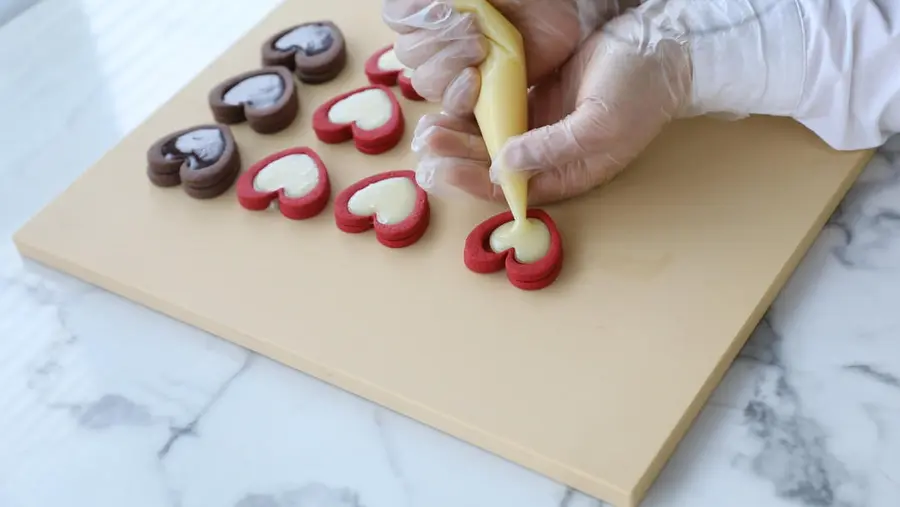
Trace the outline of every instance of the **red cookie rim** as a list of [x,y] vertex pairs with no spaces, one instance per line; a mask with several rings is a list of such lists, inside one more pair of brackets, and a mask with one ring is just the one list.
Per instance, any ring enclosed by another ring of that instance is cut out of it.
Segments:
[[[236,185],[236,192],[238,200],[241,206],[250,211],[261,211],[267,209],[273,201],[277,200],[281,214],[287,218],[294,220],[301,220],[316,216],[325,208],[330,198],[331,190],[329,175],[326,166],[320,157],[313,149],[306,147],[294,147],[274,153],[258,161],[240,176]],[[275,161],[290,155],[305,155],[312,159],[318,170],[319,182],[310,192],[300,197],[286,197],[283,188],[266,192],[257,190],[254,186],[255,179],[262,170]]]
[[394,45],[392,44],[378,50],[369,57],[365,63],[365,73],[369,82],[374,85],[394,86],[398,83],[398,78],[403,70],[387,70],[380,68],[379,63],[380,57],[393,49]]
[[498,253],[491,251],[489,244],[491,234],[500,226],[513,220],[512,211],[506,211],[489,218],[474,228],[466,238],[464,249],[464,262],[467,268],[476,273],[485,274],[506,270],[507,277],[512,285],[524,290],[534,290],[546,287],[553,283],[561,272],[563,261],[563,249],[561,236],[555,223],[548,213],[540,209],[527,209],[526,217],[541,220],[548,228],[550,235],[550,244],[548,252],[542,259],[530,264],[524,264],[517,261],[511,249]]
[[401,72],[398,76],[397,83],[399,89],[402,95],[407,99],[413,101],[424,101],[425,99],[420,95],[418,93],[413,86],[411,77]]
[[[427,193],[416,183],[414,170],[399,170],[385,172],[364,178],[340,192],[335,199],[334,214],[336,226],[343,232],[354,234],[362,233],[374,228],[377,240],[388,247],[397,248],[408,246],[418,241],[424,234],[430,224],[430,208]],[[375,219],[375,215],[361,216],[355,215],[348,210],[349,201],[353,195],[372,184],[384,180],[397,177],[402,177],[411,180],[416,190],[416,202],[412,213],[402,221],[396,224],[382,224]]]
[[[315,134],[319,140],[328,144],[336,144],[348,141],[352,139],[360,152],[373,155],[385,152],[396,146],[404,135],[405,122],[401,106],[396,97],[388,87],[381,85],[371,85],[358,88],[334,97],[317,108],[314,114],[312,123]],[[358,127],[355,121],[350,123],[336,124],[329,120],[328,115],[332,107],[341,101],[354,95],[372,89],[377,89],[387,94],[392,106],[392,117],[386,124],[373,130],[365,130]]]
[[[269,134],[276,133],[290,126],[296,118],[300,108],[298,92],[292,73],[284,66],[268,66],[237,74],[219,83],[208,93],[208,100],[214,119],[219,123],[232,125],[247,122],[254,131],[261,134]],[[273,105],[262,107],[255,107],[248,104],[232,104],[224,102],[224,96],[233,88],[247,79],[265,75],[277,75],[283,83],[283,93]]]

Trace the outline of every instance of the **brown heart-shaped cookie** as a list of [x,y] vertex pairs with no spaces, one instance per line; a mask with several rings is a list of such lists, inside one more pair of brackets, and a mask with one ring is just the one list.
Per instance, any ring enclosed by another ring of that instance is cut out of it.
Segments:
[[174,132],[158,140],[148,149],[147,156],[147,176],[154,185],[162,187],[170,187],[181,185],[187,194],[198,199],[212,198],[222,194],[232,185],[240,172],[241,158],[237,145],[229,128],[221,123],[195,126]]
[[312,84],[324,83],[335,78],[345,67],[347,58],[345,40],[341,31],[332,21],[314,21],[290,27],[277,33],[265,41],[261,49],[263,66],[283,66],[294,72],[301,81]]
[[210,91],[208,99],[211,110],[216,121],[225,124],[234,124],[246,121],[255,132],[262,134],[270,134],[278,132],[290,126],[299,112],[299,100],[293,77],[287,68],[276,66],[246,72],[232,77],[222,82]]

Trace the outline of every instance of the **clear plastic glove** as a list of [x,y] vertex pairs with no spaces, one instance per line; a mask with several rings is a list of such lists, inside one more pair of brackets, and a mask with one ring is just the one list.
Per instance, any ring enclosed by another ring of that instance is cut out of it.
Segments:
[[[434,114],[423,117],[417,126],[412,147],[419,156],[417,179],[426,190],[437,194],[457,189],[483,199],[501,201],[505,198],[496,182],[498,168],[531,173],[529,203],[535,205],[557,201],[581,194],[611,179],[641,152],[673,117],[684,112],[690,101],[691,67],[687,49],[673,40],[662,39],[652,44],[640,44],[642,18],[631,13],[614,19],[586,40],[571,59],[556,73],[531,89],[529,96],[530,131],[509,140],[497,156],[493,165],[474,119],[469,114]],[[455,97],[459,104],[474,103],[474,98]],[[456,110],[464,112],[465,107],[457,105]]]
[[[614,177],[642,152],[671,119],[708,113],[734,118],[755,114],[810,117],[810,106],[817,95],[832,97],[830,85],[818,93],[806,89],[824,86],[806,76],[816,74],[805,63],[809,57],[803,49],[814,44],[806,40],[802,16],[794,0],[643,0],[618,3],[616,11],[632,6],[596,30],[556,72],[546,72],[530,91],[530,132],[509,140],[492,164],[471,113],[480,89],[477,71],[469,67],[443,96],[445,114],[424,116],[416,129],[412,147],[420,156],[416,175],[421,186],[434,193],[458,189],[485,199],[500,200],[504,198],[496,182],[499,169],[531,173],[529,203],[538,204],[561,200],[587,192]],[[846,46],[839,45],[836,50],[839,56]],[[814,118],[829,116],[819,112]]]
[[[421,96],[432,102],[442,102],[445,110],[455,114],[464,114],[473,107],[472,101],[480,85],[478,73],[474,69],[486,57],[487,41],[481,32],[473,15],[456,11],[451,6],[453,0],[383,0],[383,18],[389,27],[399,34],[394,46],[396,54],[401,63],[412,69],[412,85]],[[612,16],[618,12],[620,0],[490,0],[492,4],[516,27],[523,37],[529,83],[534,84],[547,78],[572,55],[581,41],[593,32],[603,16]],[[632,4],[639,0],[623,0]]]

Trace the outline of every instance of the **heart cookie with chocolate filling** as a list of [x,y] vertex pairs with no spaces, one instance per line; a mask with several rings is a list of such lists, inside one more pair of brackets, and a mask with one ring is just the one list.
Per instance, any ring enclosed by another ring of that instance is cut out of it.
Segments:
[[268,67],[243,73],[226,80],[211,90],[208,99],[211,110],[216,121],[225,124],[234,124],[247,121],[251,129],[260,134],[270,134],[278,132],[290,126],[299,112],[299,100],[293,77],[285,67]]
[[313,128],[317,137],[325,143],[335,144],[347,141],[352,139],[359,152],[373,155],[385,152],[396,146],[404,135],[405,123],[400,104],[389,88],[381,85],[373,85],[356,89],[333,98],[319,107],[313,115]]
[[414,171],[389,171],[365,178],[345,189],[336,197],[334,214],[337,227],[344,232],[355,234],[374,229],[378,242],[391,248],[400,248],[412,245],[420,239],[428,228],[430,217],[430,209],[427,193],[416,184]]
[[464,262],[468,269],[479,274],[493,273],[505,269],[509,280],[512,285],[523,290],[539,290],[551,285],[557,278],[561,271],[563,262],[563,249],[561,236],[552,218],[541,209],[528,209],[525,224],[517,227],[511,212],[507,211],[494,216],[479,224],[466,238],[464,249]]
[[257,211],[265,210],[275,203],[283,216],[293,220],[302,220],[318,215],[326,206],[330,197],[331,187],[328,173],[325,165],[316,152],[309,148],[301,147],[285,150],[275,153],[257,162],[238,178],[236,193],[239,203],[248,210]]
[[409,100],[420,101],[424,100],[413,88],[411,80],[412,70],[401,63],[394,52],[393,44],[380,49],[367,59],[365,66],[365,73],[370,83],[387,86],[393,86],[398,85],[402,95]]
[[233,136],[227,125],[211,124],[195,126],[169,134],[156,142],[148,149],[147,156],[148,165],[147,172],[148,177],[153,184],[160,187],[172,187],[180,185],[189,196],[200,199],[206,199],[216,197],[228,190],[237,178],[241,168],[241,157]]
[[294,72],[301,81],[311,84],[325,83],[335,78],[345,67],[347,58],[345,40],[341,30],[332,21],[315,21],[290,27],[277,33],[265,41],[261,49],[263,66],[283,66]]

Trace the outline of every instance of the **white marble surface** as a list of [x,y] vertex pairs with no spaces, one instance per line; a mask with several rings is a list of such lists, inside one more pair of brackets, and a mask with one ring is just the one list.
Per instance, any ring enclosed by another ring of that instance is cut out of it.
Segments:
[[[260,357],[72,279],[22,264],[9,239],[12,232],[267,12],[276,0],[45,0],[0,28],[0,108],[6,120],[0,128],[0,211],[0,507],[200,507],[223,506],[248,507],[589,507],[600,502]],[[900,141],[878,154],[789,284],[653,488],[646,507],[898,507],[900,499],[900,233]]]

